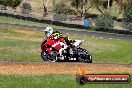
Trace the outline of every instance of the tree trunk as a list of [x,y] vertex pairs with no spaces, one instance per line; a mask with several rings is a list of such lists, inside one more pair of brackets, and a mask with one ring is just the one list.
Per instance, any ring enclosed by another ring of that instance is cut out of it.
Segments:
[[16,7],[12,7],[12,8],[15,14],[16,10]]
[[82,6],[82,10],[81,17],[84,17],[85,12],[85,8],[83,4]]
[[110,4],[110,0],[108,0],[108,6],[107,7],[109,12]]
[[46,17],[47,15],[47,5],[49,0],[43,0],[43,17]]
[[47,8],[43,3],[43,17],[46,17],[47,13]]
[[96,6],[97,10],[98,10],[102,13],[103,13],[101,9],[99,7],[97,3]]
[[89,4],[91,5],[85,10],[85,14],[93,5],[94,4]]

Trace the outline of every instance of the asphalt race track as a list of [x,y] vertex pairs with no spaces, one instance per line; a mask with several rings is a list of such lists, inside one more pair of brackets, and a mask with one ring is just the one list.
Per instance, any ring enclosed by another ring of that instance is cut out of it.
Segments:
[[[63,33],[68,33],[72,34],[79,35],[87,36],[100,38],[111,39],[120,39],[118,40],[122,39],[127,40],[132,40],[132,35],[117,34],[111,33],[95,32],[97,31],[93,32],[81,30],[83,31],[80,30],[80,31],[71,30],[59,29],[57,30]],[[30,26],[15,24],[1,23],[0,22],[0,26],[5,26],[12,27],[21,28],[35,30],[40,30],[42,31],[46,28],[42,27]]]

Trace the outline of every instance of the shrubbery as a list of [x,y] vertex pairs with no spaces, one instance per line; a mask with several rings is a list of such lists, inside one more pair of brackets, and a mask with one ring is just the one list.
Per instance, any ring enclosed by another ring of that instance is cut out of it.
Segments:
[[132,31],[132,23],[125,23],[125,27],[128,31]]
[[123,13],[125,20],[125,28],[130,31],[132,31],[132,4],[128,4],[124,6],[124,15]]
[[93,14],[85,13],[85,18],[92,18],[93,19],[98,17],[98,15],[97,14]]
[[72,12],[71,8],[67,5],[61,1],[62,2],[56,3],[55,3],[53,8],[52,11],[53,13],[62,14],[71,14]]
[[22,1],[23,0],[0,0],[0,4],[2,5],[9,6],[14,8],[18,6]]
[[99,28],[105,29],[109,29],[113,28],[114,24],[114,21],[112,17],[107,13],[103,13],[97,17],[96,23],[96,27]]
[[124,16],[127,22],[132,22],[132,4],[127,4],[129,5],[125,5],[124,8]]
[[54,7],[53,7],[52,11],[54,14],[53,15],[53,19],[56,21],[63,21],[67,20],[67,15],[68,15],[72,14],[73,10],[71,10],[70,6],[66,5],[64,2],[60,1],[61,2],[54,3]]
[[32,10],[31,7],[30,3],[23,3],[22,7],[21,8],[23,14],[29,14],[31,11]]

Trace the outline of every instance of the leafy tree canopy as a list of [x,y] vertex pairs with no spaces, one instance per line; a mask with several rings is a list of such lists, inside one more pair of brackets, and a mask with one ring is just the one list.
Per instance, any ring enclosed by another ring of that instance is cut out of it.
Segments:
[[0,0],[0,4],[3,5],[13,7],[17,7],[22,1],[23,0]]

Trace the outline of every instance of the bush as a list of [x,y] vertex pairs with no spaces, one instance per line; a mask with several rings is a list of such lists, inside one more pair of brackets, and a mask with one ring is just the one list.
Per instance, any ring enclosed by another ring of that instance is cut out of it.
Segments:
[[32,10],[31,7],[30,3],[23,3],[22,7],[21,8],[23,14],[29,14],[31,11]]
[[132,4],[127,4],[129,5],[125,5],[124,8],[124,16],[126,20],[127,21],[132,22]]
[[132,31],[132,23],[125,23],[125,27],[128,31]]
[[113,28],[114,24],[114,21],[112,17],[107,13],[104,13],[100,15],[97,17],[96,23],[96,27],[99,28],[105,29],[109,29]]
[[6,10],[6,6],[2,5],[0,5],[0,10]]
[[66,15],[54,13],[53,16],[53,20],[58,21],[66,21],[67,20],[67,16]]
[[72,14],[73,10],[72,12],[71,8],[61,1],[62,2],[56,3],[55,3],[52,11],[53,13],[62,14]]
[[85,18],[92,18],[93,19],[98,17],[98,15],[97,14],[93,14],[85,13]]
[[13,7],[17,7],[22,1],[23,0],[0,0],[0,4],[3,5]]

